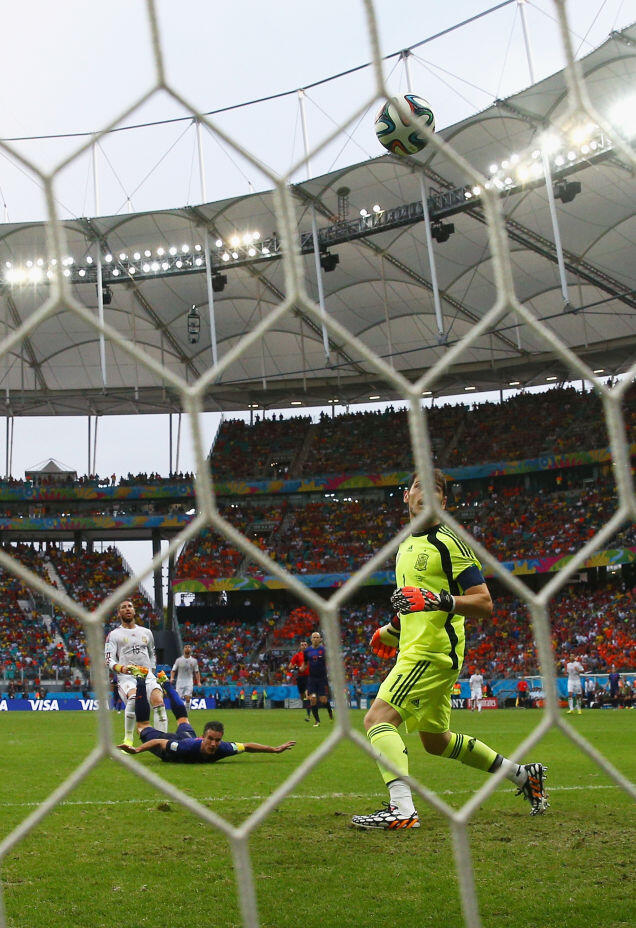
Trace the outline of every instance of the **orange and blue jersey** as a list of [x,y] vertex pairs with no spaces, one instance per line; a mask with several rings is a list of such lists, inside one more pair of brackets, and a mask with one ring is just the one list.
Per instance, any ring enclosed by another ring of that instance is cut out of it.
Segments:
[[321,644],[318,648],[310,647],[306,648],[304,652],[305,661],[309,669],[309,677],[318,680],[327,680],[326,655],[325,647]]

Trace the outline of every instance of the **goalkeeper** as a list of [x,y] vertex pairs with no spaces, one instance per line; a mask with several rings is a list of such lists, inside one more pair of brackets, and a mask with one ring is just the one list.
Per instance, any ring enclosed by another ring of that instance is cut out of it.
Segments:
[[[393,658],[400,649],[397,661],[381,685],[377,696],[365,717],[365,726],[370,743],[400,772],[395,773],[380,761],[378,766],[389,791],[389,801],[377,813],[353,816],[352,824],[363,829],[399,829],[420,827],[410,788],[398,774],[408,775],[408,757],[406,748],[398,729],[404,722],[408,731],[418,731],[425,751],[492,773],[503,767],[507,778],[517,786],[517,792],[530,801],[532,815],[544,812],[548,805],[543,786],[546,768],[538,762],[519,766],[476,739],[450,730],[451,694],[464,660],[464,617],[485,621],[492,613],[493,605],[479,562],[468,545],[433,515],[429,523],[423,524],[399,546],[396,561],[396,589],[390,600],[397,617],[373,634],[371,647],[380,657]],[[403,497],[412,520],[423,510],[423,498],[418,475],[413,473]],[[435,489],[441,508],[446,506],[445,480],[441,471],[435,469]]]

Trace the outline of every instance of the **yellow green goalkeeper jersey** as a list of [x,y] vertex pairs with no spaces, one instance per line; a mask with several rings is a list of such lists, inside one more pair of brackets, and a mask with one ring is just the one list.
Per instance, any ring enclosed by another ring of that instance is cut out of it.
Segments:
[[[484,582],[481,565],[471,548],[445,525],[439,524],[423,532],[410,535],[399,547],[396,558],[396,587],[419,587],[438,593],[444,588],[454,595],[460,595],[467,589]],[[462,665],[465,645],[464,616],[438,611],[401,614],[400,648],[400,659],[431,660],[458,669]]]

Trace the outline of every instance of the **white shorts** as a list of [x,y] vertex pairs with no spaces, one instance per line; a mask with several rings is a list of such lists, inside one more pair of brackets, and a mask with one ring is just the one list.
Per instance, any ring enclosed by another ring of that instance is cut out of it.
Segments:
[[482,697],[482,692],[479,690],[471,690],[471,699],[481,699]]
[[181,686],[179,684],[176,688],[177,693],[182,699],[191,698],[193,690],[193,684],[185,684]]
[[[122,701],[126,702],[129,693],[135,694],[137,683],[136,679],[133,675],[123,674],[118,674],[118,687],[120,696]],[[146,678],[146,688],[147,696],[149,700],[152,692],[157,689],[162,690],[153,672],[149,671]]]
[[582,686],[580,682],[572,682],[568,681],[568,694],[575,695],[582,695]]

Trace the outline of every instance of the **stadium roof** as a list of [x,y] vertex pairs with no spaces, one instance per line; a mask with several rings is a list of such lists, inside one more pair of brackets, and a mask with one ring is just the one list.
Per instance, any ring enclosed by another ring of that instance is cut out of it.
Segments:
[[[419,176],[407,162],[389,154],[296,185],[298,228],[303,235],[311,230],[310,204],[315,206],[323,244],[340,257],[336,267],[323,275],[327,313],[412,380],[427,369],[476,323],[497,300],[484,213],[457,167],[443,154],[429,149],[415,157],[426,169],[434,218],[454,223],[454,235],[434,245],[444,333],[441,339],[436,320],[421,205]],[[568,202],[556,200],[558,222],[564,250],[570,305],[564,305],[545,184],[517,183],[513,154],[533,151],[539,137],[566,109],[565,73],[561,72],[443,131],[442,135],[466,160],[487,175],[491,164],[508,159],[513,180],[503,199],[517,297],[592,368],[613,375],[628,369],[636,344],[636,194],[631,170],[605,137],[592,149],[581,139],[571,155],[563,147],[564,164],[555,179],[580,182],[581,192]],[[93,261],[96,240],[114,258],[104,266],[113,300],[104,307],[105,321],[170,369],[191,382],[211,367],[211,349],[205,270],[194,262],[207,227],[214,264],[227,276],[227,285],[213,296],[219,358],[285,298],[282,260],[261,255],[262,241],[275,242],[276,220],[272,191],[194,207],[64,222],[76,298],[98,313]],[[107,340],[103,368],[97,331],[74,314],[61,309],[37,325],[9,356],[0,358],[0,382],[9,415],[125,414],[176,411],[180,401],[159,378]],[[395,393],[355,351],[332,339],[327,365],[320,326],[302,310],[296,308],[228,368],[205,395],[206,410],[240,410],[255,405],[271,408],[396,399]],[[474,343],[435,385],[439,395],[541,384],[572,377],[545,342],[509,315]],[[46,223],[0,224],[1,297],[5,333],[23,323],[48,298],[47,284],[9,285],[6,266],[27,268],[27,261],[47,260]],[[613,36],[581,61],[589,95],[598,112],[608,114],[630,94],[633,120],[636,26]],[[232,235],[259,232],[253,260],[243,244],[223,263]],[[188,341],[187,313],[196,304],[202,322],[198,344]],[[310,292],[315,294],[315,261],[305,237],[304,262]],[[134,279],[126,273],[135,253],[141,254]],[[144,250],[155,267],[143,272]],[[339,211],[338,193],[350,189]]]

